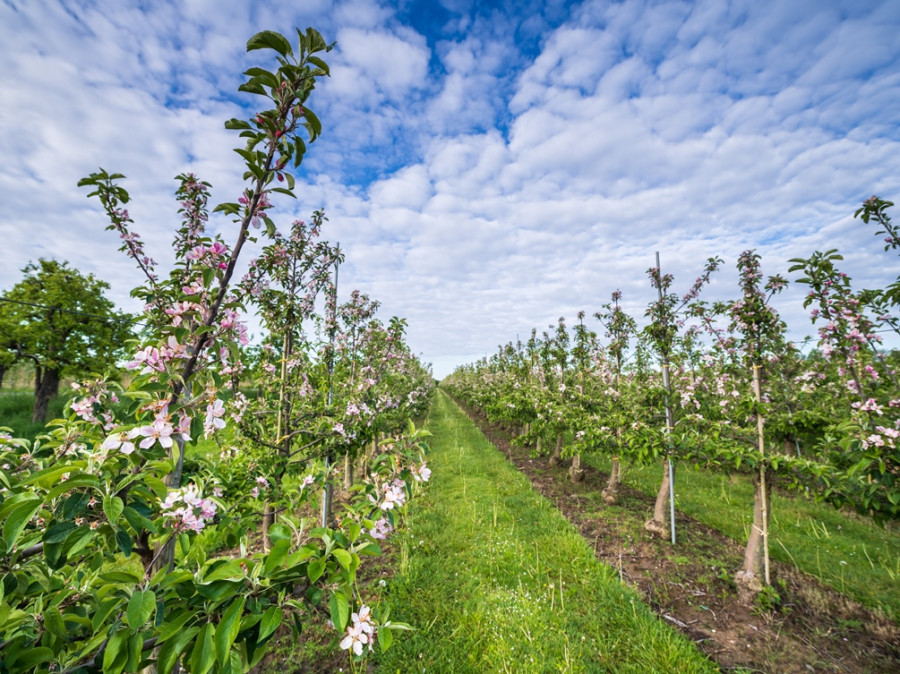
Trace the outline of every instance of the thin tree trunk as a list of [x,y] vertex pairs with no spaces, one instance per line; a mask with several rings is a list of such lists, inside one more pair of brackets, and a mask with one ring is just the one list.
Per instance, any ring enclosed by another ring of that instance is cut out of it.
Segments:
[[550,466],[556,466],[561,464],[561,453],[563,445],[563,433],[558,433],[554,450],[549,460]]
[[570,465],[569,472],[570,480],[575,483],[580,482],[584,479],[584,472],[581,466],[581,455],[577,453],[573,457],[571,467]]
[[[770,502],[766,478],[764,430],[764,417],[757,411],[757,440],[760,457],[759,470],[755,477],[754,520],[745,552],[744,567],[736,574],[735,582],[743,592],[744,598],[748,599],[760,591],[763,587],[771,584],[768,543]],[[761,402],[760,368],[756,364],[753,369],[755,398],[757,403]],[[762,566],[763,578],[759,577]]]
[[349,491],[349,490],[353,483],[353,463],[350,452],[345,454],[344,467],[343,485],[345,490]]
[[59,391],[60,377],[59,369],[36,368],[35,383],[35,397],[32,418],[33,423],[42,423],[46,421],[48,406],[51,399],[56,397]]
[[[176,437],[172,449],[177,451],[177,459],[176,464],[172,472],[167,475],[165,481],[168,487],[176,489],[180,487],[182,475],[185,450],[185,441],[179,433]],[[165,568],[170,571],[174,568],[175,548],[176,536],[170,536],[165,544],[161,553],[156,556],[156,560],[152,565],[148,575],[151,577],[158,571]]]
[[656,498],[654,509],[653,517],[645,523],[644,528],[647,530],[664,536],[667,532],[666,525],[666,506],[669,495],[669,470],[668,463],[665,459],[662,464],[663,468],[663,479]]
[[269,534],[271,528],[275,522],[275,511],[269,501],[267,499],[264,503],[262,521],[262,544],[264,552],[268,553],[271,548]]
[[765,578],[765,547],[769,507],[767,490],[765,488],[765,476],[762,470],[754,476],[755,493],[754,498],[754,512],[753,523],[745,550],[743,566],[736,574],[735,580],[743,600],[752,600],[763,588],[768,582]]
[[606,488],[602,491],[601,495],[605,503],[612,505],[618,503],[618,488],[620,481],[620,466],[618,457],[613,457],[609,479]]

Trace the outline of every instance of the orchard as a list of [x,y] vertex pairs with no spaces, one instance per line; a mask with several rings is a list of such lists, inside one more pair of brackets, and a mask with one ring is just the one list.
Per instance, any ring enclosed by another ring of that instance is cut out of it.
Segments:
[[[255,98],[256,113],[224,124],[238,136],[242,189],[228,201],[212,206],[213,186],[189,172],[177,176],[173,266],[163,270],[131,216],[125,176],[101,168],[78,183],[105,215],[106,241],[130,261],[143,279],[131,292],[144,307],[138,316],[121,315],[103,295],[107,284],[49,259],[31,265],[0,307],[0,383],[14,364],[28,361],[35,374],[33,419],[41,423],[64,378],[74,393],[34,438],[0,427],[0,672],[243,672],[285,667],[284,649],[308,642],[315,654],[297,666],[367,671],[620,671],[717,671],[707,639],[670,614],[655,615],[623,570],[602,563],[599,535],[593,548],[525,478],[472,425],[462,408],[484,427],[495,423],[514,445],[584,489],[601,475],[603,489],[582,497],[615,516],[635,493],[628,480],[640,470],[652,472],[649,502],[635,546],[682,545],[679,466],[725,475],[750,489],[740,565],[716,571],[737,604],[771,620],[792,611],[773,572],[773,495],[832,507],[864,528],[895,536],[900,504],[900,361],[882,337],[900,335],[900,278],[883,288],[858,288],[844,271],[837,249],[791,260],[787,275],[764,275],[761,255],[748,249],[736,261],[739,282],[728,301],[710,301],[703,295],[726,261],[711,257],[684,287],[657,262],[646,271],[649,302],[642,317],[627,314],[620,289],[570,324],[564,319],[455,372],[439,384],[409,346],[406,319],[379,317],[380,302],[362,290],[340,288],[340,268],[352,253],[329,241],[328,216],[320,209],[295,222],[278,222],[279,203],[296,196],[296,170],[324,128],[312,107],[333,46],[311,27],[290,38],[268,30],[250,37],[246,51],[263,53],[269,65],[249,68],[239,91]],[[807,354],[793,344],[771,300],[791,283],[801,285],[818,344]],[[896,265],[900,234],[890,217],[891,202],[872,196],[854,215],[884,240],[885,265]],[[872,607],[883,627],[886,658],[900,658],[893,645],[900,600]],[[875,563],[864,546],[871,569],[896,581],[890,550]],[[227,236],[210,233],[211,214],[231,222]],[[264,334],[251,341],[247,316],[256,315]]]

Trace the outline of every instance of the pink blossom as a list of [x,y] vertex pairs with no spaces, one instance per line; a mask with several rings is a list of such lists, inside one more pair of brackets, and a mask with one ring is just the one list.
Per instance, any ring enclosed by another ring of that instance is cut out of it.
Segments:
[[223,417],[225,411],[223,402],[219,399],[216,399],[207,405],[206,412],[206,418],[204,422],[204,432],[207,437],[212,433],[225,427],[226,423]]
[[170,423],[161,418],[156,418],[152,425],[145,426],[138,429],[135,438],[138,435],[144,437],[139,446],[144,450],[152,446],[158,441],[160,445],[167,449],[172,447],[173,441],[171,437],[174,429]]
[[373,527],[370,530],[370,535],[377,540],[384,540],[393,530],[393,528],[387,519],[382,517],[374,523]]
[[105,450],[111,450],[118,449],[124,454],[128,455],[135,451],[135,444],[129,440],[136,436],[134,428],[131,432],[124,431],[110,435],[102,444],[101,448]]

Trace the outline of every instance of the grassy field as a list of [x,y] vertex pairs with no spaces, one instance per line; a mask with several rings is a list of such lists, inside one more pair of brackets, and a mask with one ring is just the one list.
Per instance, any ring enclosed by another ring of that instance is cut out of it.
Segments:
[[395,619],[411,622],[418,630],[402,637],[388,653],[378,657],[379,671],[390,672],[704,672],[717,670],[690,642],[661,622],[633,591],[621,585],[612,570],[598,561],[581,536],[482,435],[443,393],[438,393],[428,427],[434,435],[428,461],[434,472],[427,494],[411,505],[408,529],[398,538],[397,575],[389,581],[385,595]]
[[[895,525],[883,529],[869,519],[839,511],[828,505],[775,490],[772,496],[770,531],[770,552],[771,558],[792,564],[869,607],[879,609],[900,623],[900,529]],[[743,544],[747,539],[752,520],[753,488],[749,476],[710,472],[682,464],[676,468],[676,506],[678,510],[722,532]],[[625,466],[623,474],[624,483],[655,496],[662,477],[662,466],[640,467]],[[603,471],[609,471],[610,462],[602,456],[585,456],[585,463]]]
[[[0,426],[11,428],[15,437],[25,437],[33,440],[44,428],[45,423],[32,423],[31,419],[34,400],[33,392],[15,392],[1,391],[0,396]],[[63,407],[68,398],[64,394],[51,400],[49,404],[47,417],[48,421],[62,416]]]

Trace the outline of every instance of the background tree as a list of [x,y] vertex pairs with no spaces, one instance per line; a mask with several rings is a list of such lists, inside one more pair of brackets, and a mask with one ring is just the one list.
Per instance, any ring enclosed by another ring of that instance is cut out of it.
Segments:
[[32,417],[33,422],[45,421],[49,400],[58,395],[60,381],[65,376],[78,376],[93,372],[102,372],[124,355],[125,340],[131,335],[131,321],[126,314],[115,311],[114,304],[103,295],[110,285],[92,275],[84,275],[64,262],[42,259],[36,264],[31,262],[22,270],[25,277],[6,294],[3,309],[3,319],[0,323],[8,353],[13,352],[18,359],[31,359],[35,368],[35,398]]

